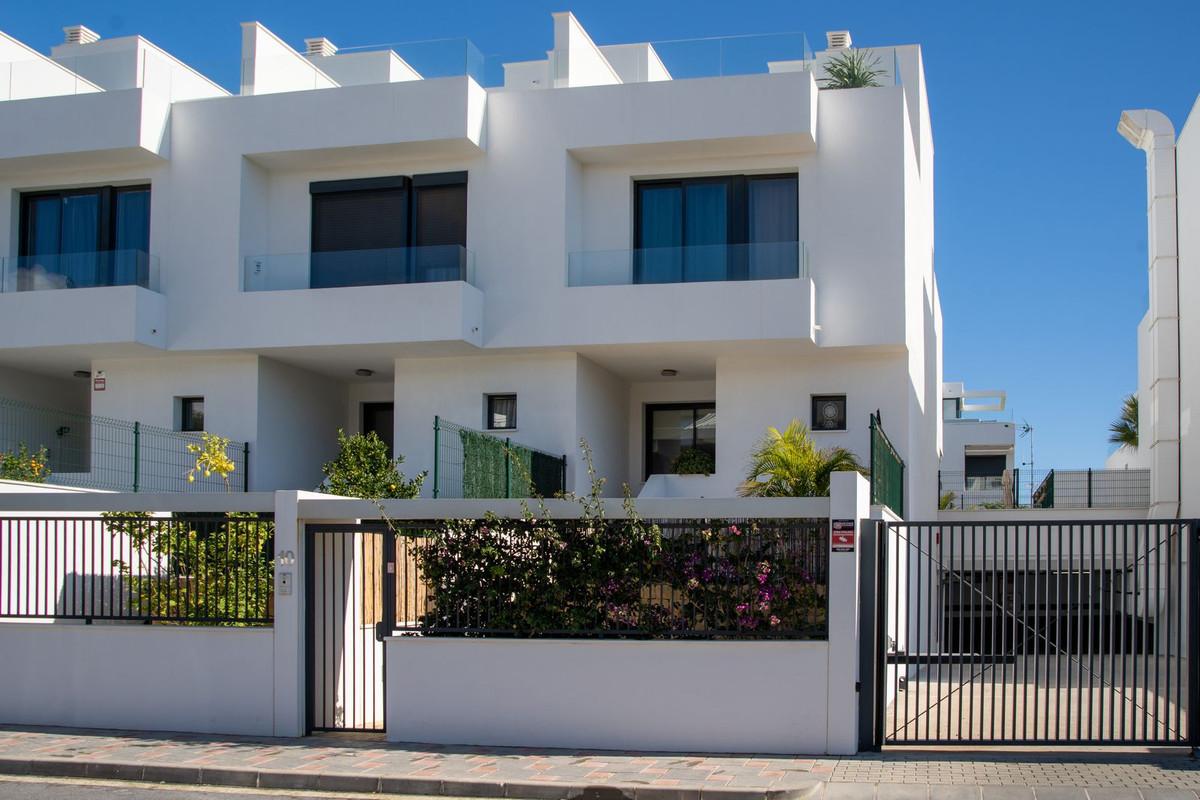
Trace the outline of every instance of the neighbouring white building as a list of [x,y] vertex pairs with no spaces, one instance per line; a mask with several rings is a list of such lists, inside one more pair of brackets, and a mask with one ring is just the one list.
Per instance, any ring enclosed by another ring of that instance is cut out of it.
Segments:
[[1016,505],[1018,498],[1017,489],[1020,479],[1015,460],[1016,425],[1010,420],[983,418],[980,414],[992,416],[1005,410],[1007,397],[1003,390],[967,390],[962,382],[943,383],[942,405],[943,443],[939,474],[939,494],[947,499],[952,508],[988,505],[1010,507]]
[[768,426],[804,421],[822,447],[844,445],[867,461],[872,411],[904,460],[908,516],[934,512],[941,431],[941,316],[933,263],[933,146],[921,51],[917,45],[869,48],[881,72],[877,88],[822,89],[823,64],[850,45],[841,31],[823,52],[736,39],[659,47],[646,43],[597,46],[570,13],[558,13],[547,57],[494,63],[465,41],[346,52],[317,37],[298,52],[258,23],[243,24],[240,93],[232,94],[140,36],[105,39],[78,25],[47,56],[0,34],[0,192],[0,397],[180,430],[201,428],[250,443],[250,489],[312,488],[335,447],[335,429],[379,431],[406,459],[406,471],[435,470],[434,418],[485,430],[567,458],[567,488],[587,486],[577,442],[587,440],[610,495],[627,482],[637,492],[689,447],[712,456],[716,474],[689,482],[657,479],[651,493],[730,496],[743,479],[749,451]]
[[1147,181],[1149,309],[1138,327],[1139,444],[1134,450],[1120,449],[1109,458],[1109,467],[1149,467],[1151,474],[1151,515],[1157,517],[1200,516],[1200,493],[1196,492],[1200,474],[1200,446],[1194,426],[1200,411],[1200,315],[1196,310],[1200,305],[1200,112],[1197,103],[1176,140],[1175,128],[1165,115],[1155,110],[1133,110],[1122,112],[1117,131],[1134,146],[1146,152]]

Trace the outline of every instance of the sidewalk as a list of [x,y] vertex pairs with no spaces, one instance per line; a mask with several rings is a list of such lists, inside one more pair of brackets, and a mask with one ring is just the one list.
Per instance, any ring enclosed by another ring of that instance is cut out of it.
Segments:
[[1200,785],[1200,760],[1177,754],[1092,752],[1050,754],[1042,752],[1001,753],[887,752],[845,758],[761,757],[395,745],[372,739],[344,737],[285,739],[0,727],[0,773],[287,789],[553,800],[581,797],[591,800],[779,800],[810,797],[816,800],[866,800],[892,798],[939,800],[1196,800]]

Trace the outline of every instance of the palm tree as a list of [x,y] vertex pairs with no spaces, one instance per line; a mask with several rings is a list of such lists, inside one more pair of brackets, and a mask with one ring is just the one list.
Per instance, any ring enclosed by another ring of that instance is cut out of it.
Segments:
[[751,497],[816,497],[829,495],[831,474],[837,471],[855,471],[866,474],[865,469],[854,454],[841,447],[818,449],[811,437],[809,430],[797,420],[792,420],[782,432],[774,427],[770,427],[751,453],[751,460],[747,478],[739,488],[739,495]]
[[1138,444],[1138,398],[1136,394],[1131,394],[1124,399],[1121,412],[1118,418],[1110,424],[1110,431],[1109,442],[1123,447],[1136,448]]

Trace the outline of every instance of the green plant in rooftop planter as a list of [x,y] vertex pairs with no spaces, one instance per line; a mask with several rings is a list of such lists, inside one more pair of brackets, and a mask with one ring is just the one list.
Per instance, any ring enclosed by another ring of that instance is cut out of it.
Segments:
[[14,452],[0,452],[0,479],[40,483],[45,483],[51,474],[48,464],[48,453],[45,447],[40,447],[36,453],[30,453],[25,443],[20,443]]
[[671,468],[672,473],[679,475],[711,475],[715,473],[715,463],[713,455],[706,451],[695,447],[689,447],[682,450],[676,457],[672,463]]
[[878,68],[880,61],[878,56],[874,56],[868,50],[847,50],[831,58],[824,65],[827,77],[818,79],[824,89],[842,89],[876,87],[882,85],[876,80],[886,72]]

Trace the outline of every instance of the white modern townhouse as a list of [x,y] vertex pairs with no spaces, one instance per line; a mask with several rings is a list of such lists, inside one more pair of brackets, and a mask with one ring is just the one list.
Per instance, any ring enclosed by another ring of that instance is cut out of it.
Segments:
[[1015,460],[1016,426],[1011,420],[993,418],[1006,409],[1007,395],[1003,390],[968,390],[962,382],[948,382],[943,385],[943,443],[938,482],[940,504],[954,508],[982,505],[1010,507],[1017,505],[1020,482],[1019,466]]
[[[301,53],[256,22],[243,24],[240,91],[235,95],[140,36],[105,39],[78,25],[47,55],[0,36],[0,207],[0,395],[19,408],[77,412],[84,423],[34,425],[60,477],[104,469],[111,426],[138,422],[144,448],[147,432],[206,430],[246,444],[246,489],[316,487],[339,430],[375,430],[405,457],[406,472],[430,471],[425,494],[470,495],[470,450],[478,435],[501,437],[530,450],[534,472],[557,471],[568,490],[589,485],[578,443],[585,439],[609,495],[626,483],[645,496],[732,496],[744,478],[749,451],[769,427],[804,422],[821,447],[843,446],[869,461],[874,412],[902,460],[908,514],[934,512],[942,417],[941,315],[933,264],[933,144],[921,53],[917,45],[852,48],[848,32],[831,32],[826,50],[812,53],[800,35],[597,45],[571,13],[557,13],[550,50],[526,60],[485,57],[466,40],[342,51],[325,38],[308,39]],[[824,89],[825,63],[861,51],[879,72],[874,88]],[[672,478],[683,452],[713,464],[708,477]],[[142,485],[155,453],[139,454]]]
[[1118,450],[1110,460],[1110,467],[1149,467],[1151,475],[1151,515],[1168,517],[1200,515],[1200,443],[1196,437],[1196,414],[1200,412],[1200,316],[1200,181],[1200,113],[1194,106],[1178,138],[1169,118],[1158,110],[1127,110],[1121,114],[1117,131],[1135,147],[1146,152],[1147,182],[1149,309],[1137,329],[1138,353],[1137,395],[1139,402],[1138,447]]

